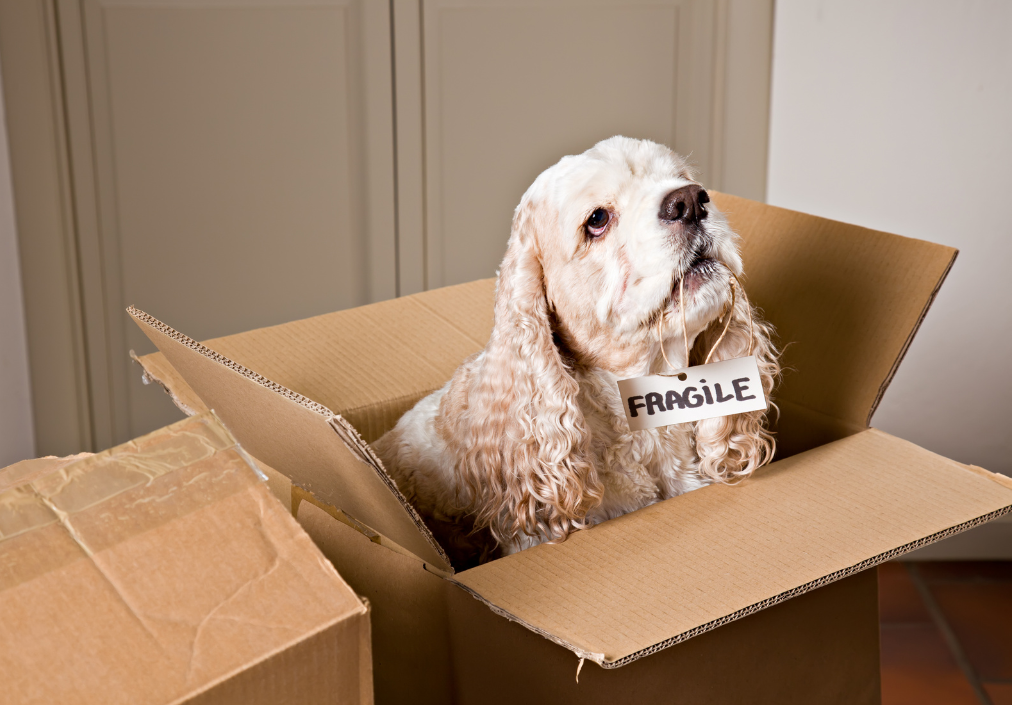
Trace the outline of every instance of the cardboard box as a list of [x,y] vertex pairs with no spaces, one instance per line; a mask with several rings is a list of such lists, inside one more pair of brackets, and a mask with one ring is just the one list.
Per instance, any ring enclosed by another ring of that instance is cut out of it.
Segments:
[[715,193],[714,198],[742,237],[749,295],[778,330],[787,372],[775,398],[780,408],[778,460],[739,486],[709,486],[574,534],[560,545],[543,545],[455,574],[443,551],[398,491],[369,446],[418,400],[443,384],[464,358],[482,348],[492,327],[492,280],[433,291],[199,344],[135,308],[130,313],[161,352],[139,359],[148,378],[161,382],[184,410],[212,407],[254,456],[281,472],[273,487],[292,501],[293,513],[354,588],[373,603],[376,692],[380,702],[665,702],[874,703],[879,701],[876,581],[871,566],[1012,511],[1012,479],[946,459],[869,427],[870,418],[957,253],[951,248],[837,223]]
[[212,414],[204,413],[97,455],[25,461],[0,471],[0,665],[3,703],[151,703],[372,703],[369,611],[264,485],[233,438]]

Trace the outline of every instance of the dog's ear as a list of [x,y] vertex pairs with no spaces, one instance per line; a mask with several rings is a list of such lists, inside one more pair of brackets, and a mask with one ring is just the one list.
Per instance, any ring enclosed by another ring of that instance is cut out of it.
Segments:
[[[755,470],[771,460],[776,448],[775,438],[767,429],[767,411],[754,411],[698,421],[694,427],[695,444],[702,474],[715,481],[730,482],[746,478]],[[780,373],[777,350],[771,339],[772,328],[760,319],[755,308],[751,310],[752,323],[750,335],[750,303],[739,295],[732,311],[727,314],[732,316],[726,335],[713,352],[709,361],[713,362],[747,356],[752,338],[752,349],[757,361],[763,389],[768,400]],[[725,321],[715,321],[697,337],[692,350],[692,364],[702,364],[723,331]]]
[[577,401],[579,387],[554,343],[539,247],[539,229],[555,225],[525,197],[514,217],[510,240],[497,280],[493,332],[483,353],[459,372],[442,400],[437,428],[456,459],[467,495],[458,499],[474,515],[478,526],[488,526],[501,543],[518,544],[527,536],[545,540],[562,540],[574,529],[583,527],[587,512],[602,500],[603,490],[592,464],[586,460],[590,435]]

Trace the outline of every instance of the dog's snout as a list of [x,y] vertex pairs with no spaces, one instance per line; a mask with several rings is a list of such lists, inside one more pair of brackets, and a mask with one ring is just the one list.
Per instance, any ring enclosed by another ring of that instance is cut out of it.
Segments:
[[666,195],[661,204],[659,215],[660,220],[672,222],[681,222],[687,224],[694,224],[706,218],[707,214],[705,206],[710,200],[706,190],[696,184],[691,184],[675,190]]

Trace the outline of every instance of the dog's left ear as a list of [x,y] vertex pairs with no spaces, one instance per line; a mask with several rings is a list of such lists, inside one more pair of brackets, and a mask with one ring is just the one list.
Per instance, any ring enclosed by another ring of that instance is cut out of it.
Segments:
[[[746,478],[755,470],[771,460],[776,448],[775,437],[767,430],[767,411],[754,411],[698,421],[694,427],[696,451],[700,461],[700,471],[707,477],[718,482],[731,482]],[[780,373],[778,351],[771,340],[771,327],[760,319],[756,311],[752,309],[752,334],[750,334],[749,313],[750,302],[739,296],[732,311],[727,314],[732,316],[726,335],[712,354],[709,362],[713,362],[747,356],[752,337],[752,348],[758,364],[763,389],[768,400]],[[725,321],[714,321],[695,341],[692,352],[692,364],[702,364],[723,330]]]

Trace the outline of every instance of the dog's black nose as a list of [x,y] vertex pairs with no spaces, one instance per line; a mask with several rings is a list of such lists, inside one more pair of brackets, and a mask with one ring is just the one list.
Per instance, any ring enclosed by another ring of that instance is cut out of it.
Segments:
[[707,212],[704,205],[710,201],[708,194],[700,185],[691,184],[670,192],[663,200],[659,212],[659,219],[671,222],[681,222],[687,224],[694,224],[706,218]]

